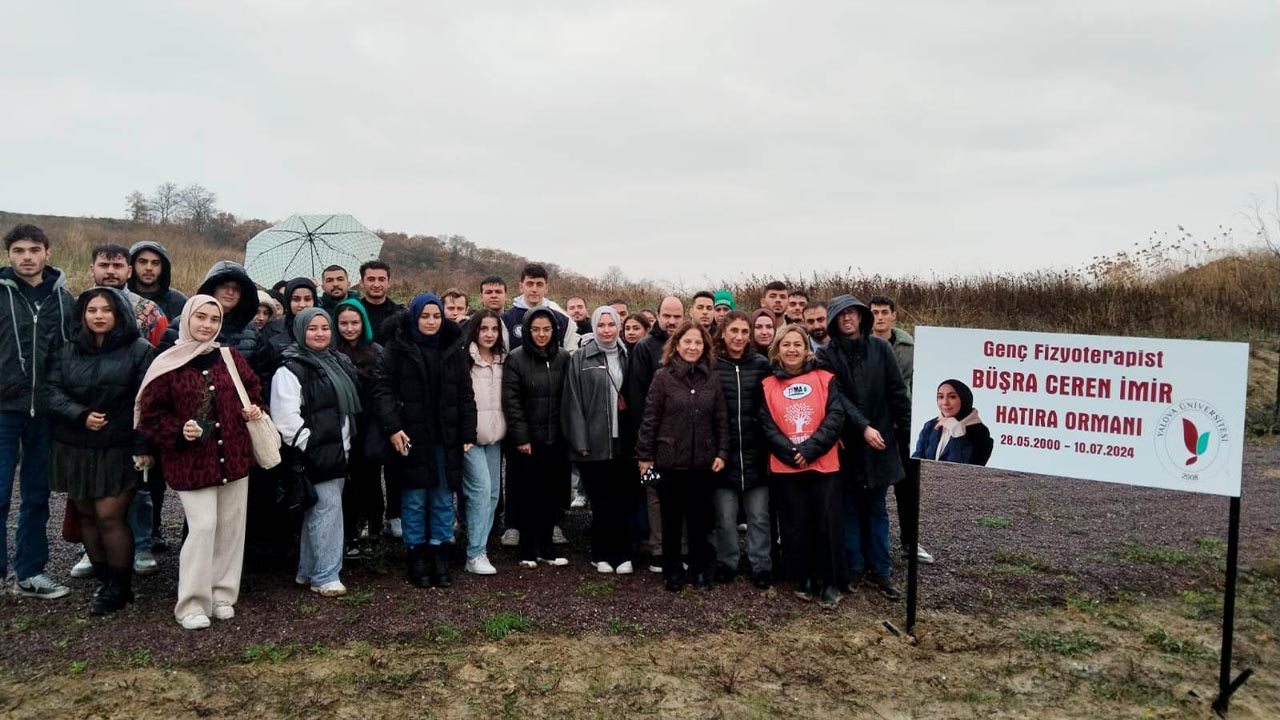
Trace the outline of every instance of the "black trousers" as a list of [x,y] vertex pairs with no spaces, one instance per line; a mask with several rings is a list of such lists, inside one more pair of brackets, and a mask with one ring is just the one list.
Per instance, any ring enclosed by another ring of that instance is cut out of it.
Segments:
[[387,472],[385,475],[385,516],[387,520],[393,519],[397,519],[401,517],[402,481],[398,474],[393,472]]
[[636,477],[632,460],[615,457],[614,459],[576,463],[592,509],[591,530],[592,562],[606,562],[614,566],[633,559],[629,530],[630,517],[639,500],[641,485]]
[[150,493],[153,505],[153,524],[152,533],[153,537],[162,537],[162,512],[166,489],[166,485],[159,453],[153,454],[154,462],[147,475],[147,486],[141,490]]
[[895,433],[899,453],[906,474],[903,480],[893,485],[898,514],[901,545],[904,553],[908,551],[912,543],[918,541],[917,535],[919,519],[920,475],[920,460],[910,458],[912,450],[910,432],[899,430]]
[[664,578],[683,577],[681,550],[682,530],[687,526],[689,569],[693,575],[709,572],[714,556],[709,536],[714,524],[712,493],[714,488],[713,473],[709,470],[657,469],[662,478],[658,488],[661,514],[663,554],[662,561]]
[[842,513],[842,481],[839,473],[820,473],[812,470],[796,473],[780,473],[772,476],[771,497],[777,507],[781,530],[782,563],[786,577],[796,581],[812,580],[823,586],[838,584],[844,565],[844,535]]
[[532,443],[530,454],[515,452],[509,458],[508,492],[507,497],[509,513],[512,505],[519,506],[517,527],[520,533],[519,560],[534,560],[538,558],[555,558],[557,553],[552,543],[552,531],[568,490],[569,463],[563,443],[552,444]]
[[376,535],[381,529],[384,508],[381,475],[382,467],[380,463],[369,459],[357,448],[352,453],[348,467],[348,479],[343,490],[343,511],[344,537],[348,545],[357,538],[361,524],[367,525],[371,535]]

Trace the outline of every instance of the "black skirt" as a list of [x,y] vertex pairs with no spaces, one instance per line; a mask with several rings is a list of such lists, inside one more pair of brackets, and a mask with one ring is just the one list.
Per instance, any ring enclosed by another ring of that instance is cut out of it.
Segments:
[[123,448],[85,448],[54,441],[49,470],[50,490],[66,493],[70,500],[90,500],[116,496],[137,488],[140,483],[140,474],[134,467],[131,450]]

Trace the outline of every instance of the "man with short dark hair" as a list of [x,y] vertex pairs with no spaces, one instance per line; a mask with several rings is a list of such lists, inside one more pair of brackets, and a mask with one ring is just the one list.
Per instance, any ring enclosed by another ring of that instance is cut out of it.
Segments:
[[821,301],[807,303],[802,313],[803,325],[809,333],[811,349],[816,353],[819,348],[825,346],[829,340],[827,329],[827,305]]
[[50,442],[50,420],[37,401],[43,392],[47,361],[69,337],[75,301],[67,290],[63,272],[47,264],[50,256],[49,240],[43,231],[34,225],[24,224],[13,227],[3,238],[10,265],[0,269],[0,366],[6,369],[0,376],[0,582],[8,583],[7,527],[16,467],[21,455],[20,502],[18,513],[13,566],[15,593],[50,600],[68,595],[69,589],[45,573],[48,555],[49,490],[47,464]]
[[608,302],[609,306],[618,313],[621,320],[625,321],[628,315],[628,303],[623,298],[616,298]]
[[441,296],[444,314],[447,319],[460,323],[465,323],[468,315],[468,299],[466,293],[454,286],[445,290]]
[[700,290],[694,296],[690,308],[689,314],[692,321],[700,325],[714,335],[715,331],[714,294],[706,290]]
[[572,352],[579,347],[579,336],[576,325],[559,305],[546,296],[549,290],[548,273],[543,265],[536,263],[528,263],[522,269],[520,281],[521,294],[514,302],[512,307],[501,315],[510,337],[518,345],[521,338],[524,314],[529,310],[540,307],[545,307],[551,310],[556,321],[562,338],[562,347]]
[[360,265],[360,285],[363,295],[361,302],[366,311],[376,343],[384,344],[391,329],[384,327],[386,320],[405,308],[391,299],[389,293],[389,286],[391,270],[389,264],[380,260],[372,260]]
[[809,300],[807,293],[800,289],[792,289],[787,297],[785,311],[785,322],[792,324],[803,325],[803,311]]
[[[898,449],[906,475],[904,481],[894,485],[894,492],[899,516],[900,538],[903,554],[908,553],[913,539],[917,545],[917,557],[920,562],[931,564],[936,560],[919,542],[914,534],[918,527],[918,511],[920,480],[920,460],[911,458],[912,442],[912,428],[908,424],[896,428]],[[889,296],[878,295],[871,298],[870,305],[873,321],[873,335],[887,341],[892,346],[905,383],[909,390],[912,386],[914,361],[914,339],[908,332],[896,327],[896,305]]]
[[334,264],[327,267],[323,270],[321,279],[322,295],[320,299],[320,306],[331,314],[337,304],[347,299],[358,299],[358,293],[349,290],[350,285],[347,272],[343,266]]
[[768,283],[760,300],[760,307],[772,313],[775,318],[783,318],[786,307],[786,302],[788,295],[788,288],[785,282],[775,280]]
[[171,288],[172,265],[166,249],[159,243],[152,241],[139,241],[130,247],[128,253],[132,274],[127,283],[128,288],[135,293],[156,303],[173,324],[180,317],[187,298],[186,294]]

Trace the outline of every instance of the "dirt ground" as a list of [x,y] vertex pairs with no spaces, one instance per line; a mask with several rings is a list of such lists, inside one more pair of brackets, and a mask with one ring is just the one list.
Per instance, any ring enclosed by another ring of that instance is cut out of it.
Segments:
[[[0,717],[37,717],[52,712],[80,717],[591,717],[646,715],[693,717],[1207,717],[1215,694],[1227,511],[1225,498],[962,468],[926,467],[922,503],[922,541],[939,560],[921,569],[917,642],[889,633],[882,621],[902,625],[903,608],[863,589],[829,613],[794,599],[785,585],[763,594],[741,581],[706,592],[665,593],[657,575],[601,576],[591,571],[578,541],[567,568],[520,571],[508,550],[493,553],[500,575],[484,579],[456,572],[452,589],[420,591],[405,584],[396,548],[343,570],[349,596],[328,601],[293,586],[289,567],[248,573],[236,619],[199,633],[183,632],[171,618],[177,556],[161,555],[162,572],[138,581],[139,601],[114,618],[88,618],[89,582],[72,580],[74,595],[62,601],[0,598]],[[1274,444],[1247,448],[1235,667],[1257,672],[1232,701],[1232,717],[1280,717],[1280,539],[1280,476]],[[50,568],[65,577],[76,549],[55,540]],[[575,512],[565,525],[571,540],[584,541],[586,515]],[[172,506],[165,532],[176,541],[181,522]]]

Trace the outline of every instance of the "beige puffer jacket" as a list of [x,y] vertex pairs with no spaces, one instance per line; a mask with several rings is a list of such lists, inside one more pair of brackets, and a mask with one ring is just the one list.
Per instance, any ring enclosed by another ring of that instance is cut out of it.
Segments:
[[471,370],[471,376],[477,413],[477,444],[488,445],[501,441],[506,433],[506,422],[501,404],[503,363],[505,354],[496,354],[491,363],[481,359],[477,345],[471,342],[469,350],[473,363]]

